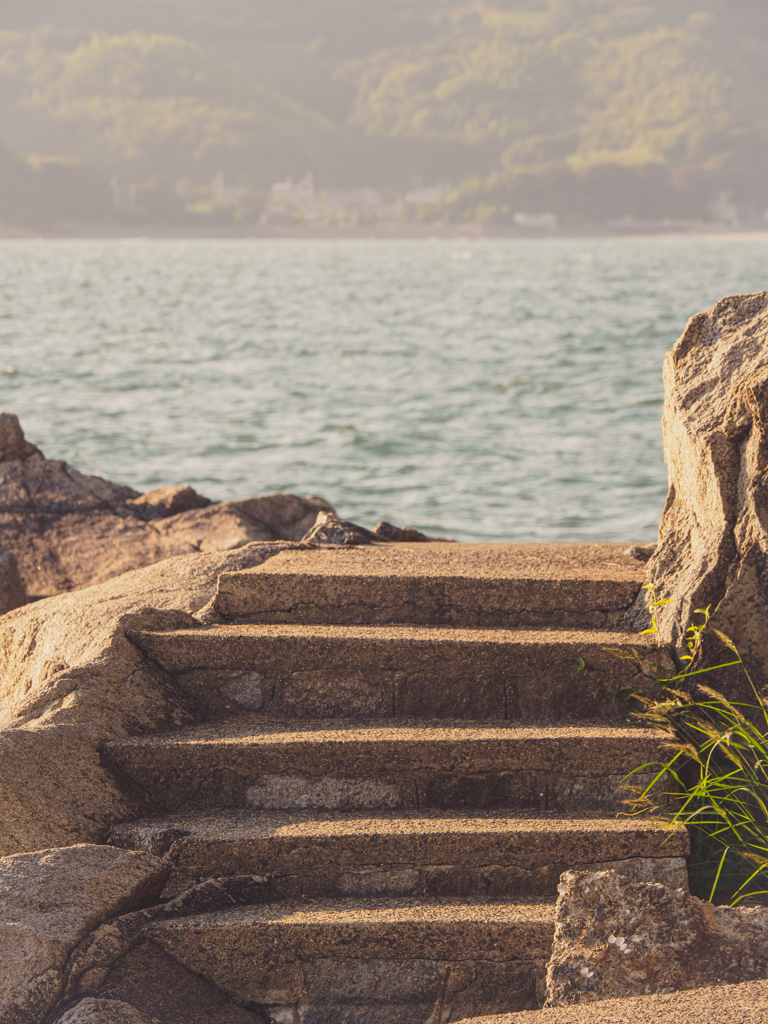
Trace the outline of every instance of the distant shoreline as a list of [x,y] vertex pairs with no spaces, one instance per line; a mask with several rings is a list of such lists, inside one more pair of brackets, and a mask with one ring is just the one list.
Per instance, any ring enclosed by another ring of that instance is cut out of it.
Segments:
[[354,228],[331,227],[311,228],[304,225],[232,225],[120,224],[116,223],[63,225],[51,230],[37,230],[0,225],[0,240],[123,239],[187,239],[191,240],[264,239],[326,240],[343,239],[357,240],[544,239],[593,238],[632,239],[656,237],[696,238],[730,240],[768,238],[768,226],[757,228],[739,228],[703,223],[684,225],[633,225],[625,227],[611,227],[607,225],[586,225],[582,227],[562,227],[554,229],[528,229],[515,226],[473,222],[461,224],[419,224],[377,225]]

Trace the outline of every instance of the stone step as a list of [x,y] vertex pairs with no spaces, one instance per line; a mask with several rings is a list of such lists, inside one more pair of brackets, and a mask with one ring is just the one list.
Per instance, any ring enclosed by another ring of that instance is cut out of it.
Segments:
[[154,924],[147,933],[152,941],[193,973],[201,975],[238,1000],[263,1009],[273,1021],[313,1024],[421,1024],[518,1009],[535,1009],[554,934],[554,904],[541,901],[376,899],[281,903],[236,909]]
[[685,858],[689,850],[686,830],[671,834],[650,819],[587,817],[562,818],[552,815],[459,814],[455,812],[339,813],[227,811],[206,814],[170,816],[117,825],[108,838],[113,845],[167,857],[175,865],[171,891],[180,892],[207,878],[229,876],[265,876],[264,898],[272,900],[308,897],[352,896],[471,897],[503,896],[555,898],[560,874],[569,868],[612,867],[639,878],[676,887],[687,886]]
[[[246,709],[286,717],[415,718],[419,717],[482,720],[573,720],[627,718],[626,704],[612,698],[617,686],[650,693],[652,685],[635,661],[620,658],[613,651],[636,652],[645,663],[657,663],[661,656],[653,637],[599,630],[460,629],[416,626],[230,625],[166,632],[134,632],[130,638],[153,660],[175,677],[182,688],[206,707],[213,718]],[[592,673],[587,678],[576,670],[581,658]]]
[[213,609],[227,621],[271,623],[348,624],[414,623],[467,627],[556,625],[562,628],[598,627],[609,628],[616,626],[637,595],[644,581],[645,562],[626,554],[625,544],[588,543],[530,544],[475,544],[423,543],[283,552],[254,570],[221,575]]
[[344,722],[278,723],[257,719],[190,728],[174,733],[116,740],[103,747],[105,761],[143,790],[159,812],[213,808],[244,807],[260,810],[318,810],[523,809],[565,812],[602,810],[615,814],[628,794],[621,782],[629,771],[662,757],[662,737],[644,728],[597,725],[524,726],[507,723],[386,722],[373,724]]

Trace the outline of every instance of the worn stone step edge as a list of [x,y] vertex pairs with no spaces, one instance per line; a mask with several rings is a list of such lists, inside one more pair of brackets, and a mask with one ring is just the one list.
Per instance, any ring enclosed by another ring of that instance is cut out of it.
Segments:
[[532,960],[549,956],[554,932],[554,900],[373,899],[369,900],[322,900],[258,905],[152,924],[148,934],[175,957],[189,945],[194,961],[208,950],[220,961],[230,957],[251,960],[290,960],[296,957],[410,959],[459,959]]
[[634,600],[642,584],[643,566],[616,545],[436,545],[423,549],[398,545],[384,549],[303,552],[277,556],[269,565],[252,572],[222,574],[213,607],[225,619],[253,618],[298,621],[464,621],[469,626],[551,620],[564,624],[582,622],[597,625],[615,622]]

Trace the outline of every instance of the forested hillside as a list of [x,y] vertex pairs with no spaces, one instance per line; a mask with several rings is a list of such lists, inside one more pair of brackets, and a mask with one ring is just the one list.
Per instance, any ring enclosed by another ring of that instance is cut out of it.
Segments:
[[[761,0],[505,0],[484,4],[462,0],[184,0],[29,0],[0,16],[0,139],[23,159],[32,158],[33,188],[67,173],[70,199],[90,173],[134,188],[134,194],[188,197],[218,174],[257,198],[278,178],[313,171],[319,187],[386,186],[396,190],[448,179],[454,191],[418,216],[446,219],[508,218],[521,211],[578,219],[730,216],[756,221],[768,206],[768,67],[768,6]],[[2,218],[13,188],[20,188],[17,162],[16,173],[0,172],[6,199],[0,206]],[[180,197],[156,208],[165,215],[185,209]],[[72,200],[64,214],[82,216],[82,202]],[[103,189],[91,215],[103,215]]]

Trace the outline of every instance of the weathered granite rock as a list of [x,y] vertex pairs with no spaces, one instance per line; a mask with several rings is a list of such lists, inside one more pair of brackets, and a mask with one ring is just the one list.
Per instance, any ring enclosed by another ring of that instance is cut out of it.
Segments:
[[25,440],[24,434],[18,419],[14,414],[6,413],[0,413],[0,462],[16,460],[23,460],[33,455],[42,454],[35,446]]
[[153,857],[101,846],[81,845],[3,858],[0,862],[0,902],[2,909],[0,928],[0,1020],[10,1022],[39,1021],[62,995],[67,957],[72,949],[96,927],[115,916],[140,907],[156,899],[169,873],[167,864]]
[[211,500],[200,495],[190,485],[178,485],[154,489],[135,498],[127,499],[126,504],[134,509],[137,515],[146,520],[161,519],[194,509],[207,507],[212,504]]
[[[659,545],[648,565],[648,582],[655,588],[657,596],[674,600],[657,610],[661,641],[680,645],[687,627],[696,619],[695,610],[712,606],[712,624],[732,638],[761,686],[768,680],[768,514],[768,292],[726,298],[705,313],[694,317],[665,360],[664,451],[669,474],[669,494],[659,530]],[[641,595],[625,621],[631,629],[648,626],[647,594]]]
[[140,495],[129,487],[115,485],[98,477],[83,475],[63,461],[47,460],[39,450],[26,442],[16,416],[0,413],[0,546],[15,555],[22,581],[30,597],[48,596],[80,589],[181,554],[232,550],[255,541],[299,540],[313,524],[319,511],[334,511],[324,499],[283,494],[267,495],[244,500],[214,503],[187,486],[163,488]]
[[27,599],[25,590],[19,574],[18,567],[15,557],[9,552],[0,550],[0,615],[19,607],[25,604]]
[[331,512],[322,511],[317,514],[314,524],[302,538],[302,543],[313,544],[348,546],[365,544],[382,543],[382,538],[361,526],[340,518]]
[[768,978],[768,908],[717,907],[699,900],[682,889],[672,890],[661,884],[637,882],[615,871],[569,871],[562,875],[557,906],[555,941],[547,972],[547,1007],[696,988],[717,983],[732,983]]
[[64,1014],[59,1020],[59,1024],[152,1024],[151,1020],[140,1013],[135,1008],[121,1001],[88,998],[83,1000]]
[[372,532],[382,541],[395,542],[429,542],[436,539],[428,536],[415,529],[408,527],[397,527],[385,521],[380,521],[374,528]]
[[[135,1024],[267,1024],[267,1018],[260,1013],[241,1007],[207,981],[189,971],[149,942],[141,942],[115,964],[96,995],[87,997],[66,1012],[95,1013],[97,1008],[102,1014],[113,1009],[114,1004],[130,1007],[138,1016]],[[58,1024],[113,1024],[112,1017],[68,1017],[64,1014],[55,1018]],[[134,1020],[117,1017],[115,1024],[134,1024]]]
[[112,776],[101,766],[98,744],[115,737],[177,727],[207,715],[206,707],[182,692],[132,644],[125,634],[131,628],[163,629],[198,623],[191,617],[214,596],[219,573],[258,566],[268,557],[292,546],[284,542],[246,546],[230,553],[196,554],[169,559],[94,587],[30,604],[0,618],[0,855],[70,844],[99,841],[111,823],[131,816],[131,811]]

